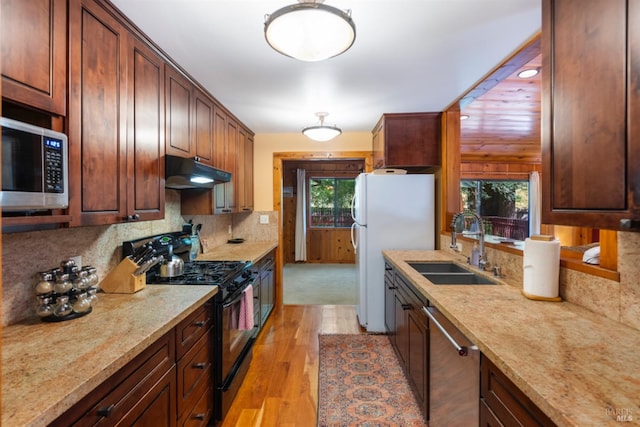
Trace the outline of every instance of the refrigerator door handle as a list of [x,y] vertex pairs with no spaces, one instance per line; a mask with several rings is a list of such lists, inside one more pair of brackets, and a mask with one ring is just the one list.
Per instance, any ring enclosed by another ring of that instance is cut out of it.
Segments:
[[354,220],[354,222],[351,227],[351,243],[354,249],[354,254],[358,253],[357,252],[357,243],[356,230],[357,224]]
[[355,191],[352,197],[350,209],[351,211],[351,216],[354,222],[356,221],[355,212],[356,193]]

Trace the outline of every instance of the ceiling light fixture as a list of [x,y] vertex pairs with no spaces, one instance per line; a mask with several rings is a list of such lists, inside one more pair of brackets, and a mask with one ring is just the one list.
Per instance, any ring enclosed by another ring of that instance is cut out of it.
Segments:
[[535,76],[540,72],[539,68],[534,68],[532,69],[526,69],[521,71],[517,74],[519,78],[526,79],[526,78],[530,78]]
[[325,112],[317,112],[316,115],[320,121],[319,125],[310,126],[303,129],[302,133],[309,138],[316,141],[328,141],[334,138],[342,133],[341,129],[335,126],[324,125],[324,118],[329,114]]
[[464,114],[460,116],[460,120],[465,120],[469,119],[469,115],[465,114]]
[[337,56],[349,49],[354,42],[356,34],[355,25],[352,19],[350,10],[343,11],[334,7],[322,4],[325,0],[298,0],[299,3],[286,6],[265,17],[264,32],[267,43],[275,50],[284,55],[303,61],[311,62],[324,60]]

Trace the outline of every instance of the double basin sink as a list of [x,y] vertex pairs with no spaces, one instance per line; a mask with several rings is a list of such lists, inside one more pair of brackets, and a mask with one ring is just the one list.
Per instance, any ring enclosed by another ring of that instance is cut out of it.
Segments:
[[482,275],[476,273],[453,262],[409,262],[408,264],[428,280],[435,285],[495,285],[496,282]]

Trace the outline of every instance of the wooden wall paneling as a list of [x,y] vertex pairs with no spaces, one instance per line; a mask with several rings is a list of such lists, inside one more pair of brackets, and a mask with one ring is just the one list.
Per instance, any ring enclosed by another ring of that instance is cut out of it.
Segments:
[[460,113],[457,106],[453,106],[452,108],[444,112],[442,116],[443,123],[442,144],[442,164],[441,175],[442,185],[440,186],[443,190],[440,201],[441,211],[440,217],[443,221],[440,225],[440,231],[450,231],[450,224],[454,214],[460,211],[461,207],[460,192]]
[[308,244],[307,260],[311,263],[317,262],[320,263],[355,263],[355,256],[350,241],[350,229],[326,229],[317,228],[308,230],[307,238]]

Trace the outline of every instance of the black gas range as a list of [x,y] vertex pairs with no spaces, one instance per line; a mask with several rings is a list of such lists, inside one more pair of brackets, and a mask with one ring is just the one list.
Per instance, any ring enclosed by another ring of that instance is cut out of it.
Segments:
[[213,331],[215,344],[213,378],[215,386],[214,395],[214,410],[218,420],[222,420],[229,408],[245,376],[252,358],[252,346],[258,331],[258,325],[241,321],[241,316],[246,315],[246,308],[253,305],[253,293],[256,277],[250,268],[252,264],[250,261],[208,261],[188,260],[192,242],[189,234],[182,232],[172,232],[130,241],[123,242],[123,257],[139,253],[142,246],[153,249],[153,256],[162,256],[165,260],[175,256],[180,257],[184,263],[182,274],[171,277],[162,276],[161,263],[146,271],[146,285],[187,285],[218,286],[219,292],[214,298],[213,311],[214,327]]

